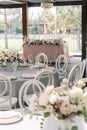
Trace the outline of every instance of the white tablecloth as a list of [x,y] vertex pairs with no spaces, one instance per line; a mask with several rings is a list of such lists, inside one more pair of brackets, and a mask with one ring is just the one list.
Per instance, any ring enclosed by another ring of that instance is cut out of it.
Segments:
[[[34,115],[30,120],[30,115],[28,115],[22,114],[24,115],[22,120],[21,121],[10,124],[5,124],[1,125],[0,123],[0,130],[56,130],[56,125],[55,127],[56,123],[58,126],[57,122],[54,122],[56,121],[52,119],[54,118],[50,118],[49,122],[48,122],[46,127],[43,127],[47,129],[41,129],[40,126],[41,118],[43,117],[39,116],[38,115],[38,119],[37,116]],[[81,128],[82,127],[78,127],[78,130],[87,130],[87,124],[83,123],[83,127]],[[78,121],[79,126],[82,126],[80,125],[81,123],[79,120],[79,118]],[[20,111],[21,113],[21,109],[19,109],[17,110],[16,108],[16,111]]]

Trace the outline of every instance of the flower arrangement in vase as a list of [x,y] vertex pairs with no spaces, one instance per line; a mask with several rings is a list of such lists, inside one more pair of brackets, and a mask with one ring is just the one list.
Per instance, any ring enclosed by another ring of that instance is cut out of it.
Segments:
[[[43,93],[41,94],[40,95],[39,100],[39,104],[42,108],[43,110],[43,116],[46,118],[50,116],[54,116],[57,120],[58,119],[59,124],[58,129],[63,130],[79,130],[81,129],[77,127],[79,126],[73,125],[73,123],[77,117],[81,117],[83,121],[83,118],[86,123],[87,121],[87,92],[83,92],[83,90],[81,88],[73,86],[71,90],[69,87],[60,86],[62,87],[52,88],[54,87],[47,87]],[[70,121],[72,125],[70,127]],[[63,124],[65,121],[65,125]],[[59,122],[63,121],[62,122],[62,123]],[[83,129],[85,128],[80,128]],[[66,124],[66,128],[65,126]]]
[[18,51],[11,50],[7,49],[3,49],[1,50],[0,51],[0,64],[3,65],[1,66],[6,65],[10,63],[17,62],[21,62],[21,58],[19,53],[18,52]]

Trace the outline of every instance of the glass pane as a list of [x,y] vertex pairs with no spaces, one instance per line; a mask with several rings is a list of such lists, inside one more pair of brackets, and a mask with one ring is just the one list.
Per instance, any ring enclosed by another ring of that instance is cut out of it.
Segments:
[[13,49],[21,51],[22,49],[22,43],[23,45],[22,38],[22,9],[20,8],[16,8],[11,9],[0,9],[0,48],[6,48]]
[[81,55],[81,49],[82,39],[81,41],[82,35],[81,31],[82,19],[82,6],[80,5],[74,5],[70,6],[56,6],[52,8],[48,9],[44,9],[40,7],[29,7],[29,31],[28,29],[29,34],[29,38],[32,39],[42,39],[46,40],[51,39],[62,39],[68,44],[69,52],[70,55]]

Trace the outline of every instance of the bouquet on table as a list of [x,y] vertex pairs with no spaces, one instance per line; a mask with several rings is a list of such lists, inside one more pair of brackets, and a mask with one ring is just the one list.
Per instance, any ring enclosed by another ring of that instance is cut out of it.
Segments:
[[21,62],[21,58],[19,53],[18,52],[18,51],[11,50],[7,49],[3,49],[1,50],[0,51],[0,65],[7,65],[9,63],[16,62],[17,60],[18,63]]
[[[87,90],[85,93],[81,88],[73,86],[71,90],[69,87],[60,86],[62,87],[53,88],[51,85],[51,87],[48,87],[44,90],[45,91],[41,93],[39,97],[39,106],[36,99],[36,101],[32,99],[33,103],[31,103],[33,107],[32,106],[33,110],[34,113],[38,111],[39,109],[40,111],[39,107],[42,108],[43,111],[42,112],[44,117],[46,118],[52,116],[59,120],[74,122],[74,118],[77,117],[77,116],[82,118],[83,121],[83,118],[86,123],[87,121]],[[79,130],[77,126],[72,126],[72,128],[68,130]],[[59,130],[66,130],[67,128],[66,129],[62,129],[62,128]],[[35,97],[34,98],[35,100]]]

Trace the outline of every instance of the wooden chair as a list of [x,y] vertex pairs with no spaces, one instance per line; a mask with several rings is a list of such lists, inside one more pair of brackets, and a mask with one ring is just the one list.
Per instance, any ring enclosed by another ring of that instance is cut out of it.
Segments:
[[40,81],[33,79],[30,80],[25,82],[21,87],[19,93],[19,104],[21,108],[25,108],[27,105],[29,108],[30,104],[30,99],[32,99],[33,94],[38,94],[42,92],[45,88],[45,87]]
[[1,79],[0,83],[1,81],[0,86],[0,110],[9,110],[16,107],[17,99],[16,97],[12,97],[12,85],[10,79],[5,75],[0,74],[0,81]]

